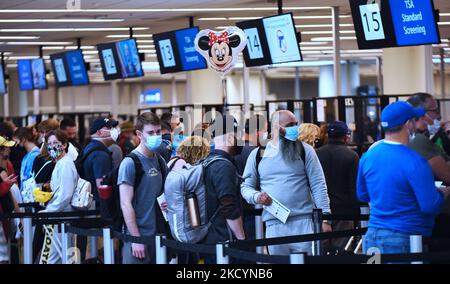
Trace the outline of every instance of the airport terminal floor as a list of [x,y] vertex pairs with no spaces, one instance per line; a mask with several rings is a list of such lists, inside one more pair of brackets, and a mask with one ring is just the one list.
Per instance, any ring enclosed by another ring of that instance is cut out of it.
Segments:
[[151,0],[56,0],[0,1],[0,264],[17,265],[73,264],[65,267],[87,267],[78,264],[139,265],[174,280],[255,279],[274,280],[293,273],[300,264],[404,264],[450,264],[450,74],[446,71],[450,58],[450,1],[444,0],[289,0],[266,1],[244,0],[161,1]]

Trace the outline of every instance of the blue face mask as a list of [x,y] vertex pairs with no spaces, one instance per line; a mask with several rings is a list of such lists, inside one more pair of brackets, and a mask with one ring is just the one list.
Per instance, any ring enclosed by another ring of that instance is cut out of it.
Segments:
[[160,135],[156,135],[158,136],[148,136],[146,141],[145,145],[150,151],[154,151],[158,149],[160,146],[162,142],[162,136]]
[[297,141],[298,139],[299,131],[299,127],[297,126],[293,126],[291,127],[287,127],[285,128],[285,132],[286,132],[284,137],[289,140],[292,141]]

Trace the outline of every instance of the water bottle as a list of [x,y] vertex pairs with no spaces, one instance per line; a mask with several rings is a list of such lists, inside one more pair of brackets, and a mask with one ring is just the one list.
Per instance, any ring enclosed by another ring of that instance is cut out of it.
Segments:
[[188,209],[190,223],[192,228],[196,228],[200,226],[200,216],[197,198],[195,194],[196,193],[189,193],[186,197],[186,198]]

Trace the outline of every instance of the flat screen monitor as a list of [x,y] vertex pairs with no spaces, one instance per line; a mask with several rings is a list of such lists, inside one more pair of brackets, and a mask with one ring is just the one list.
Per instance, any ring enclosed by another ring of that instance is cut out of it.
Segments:
[[60,53],[56,54],[53,54],[50,56],[53,70],[54,71],[55,81],[56,86],[60,87],[69,86],[71,82],[70,83],[70,78],[67,69],[67,65],[65,57],[65,53]]
[[292,14],[291,13],[264,18],[262,19],[267,40],[273,65],[274,64],[290,62],[301,61],[302,59],[299,44]]
[[0,64],[0,94],[5,94],[7,90],[6,86],[6,82],[5,77],[4,68],[3,64]]
[[33,77],[31,67],[31,61],[27,59],[23,59],[25,60],[18,60],[17,65],[18,63],[18,68],[19,84],[20,90],[24,91],[33,90]]
[[41,58],[37,58],[39,59],[32,59],[31,62],[31,67],[33,79],[33,88],[36,89],[47,89],[47,83],[46,74],[45,63],[43,59]]
[[108,43],[104,44],[99,44],[98,47],[99,57],[101,64],[104,77],[105,81],[106,80],[122,79],[122,74],[121,65],[119,60],[115,43]]
[[67,63],[67,67],[68,73],[70,77],[71,85],[76,86],[85,85],[89,85],[89,77],[86,69],[86,65],[84,60],[83,55],[81,50],[72,50],[74,51],[69,51],[65,53],[65,58]]
[[237,23],[237,26],[243,30],[247,36],[247,45],[243,52],[245,63],[247,67],[301,61],[302,57],[294,21],[292,13],[288,13],[269,17]]
[[140,103],[141,105],[145,105],[160,104],[161,102],[161,100],[162,94],[160,89],[151,89],[149,90],[145,90],[140,96]]
[[117,42],[116,43],[116,47],[118,52],[119,58],[119,62],[121,67],[122,73],[122,78],[126,78],[139,77],[143,76],[144,74],[138,52],[136,41],[133,39],[129,39]]
[[203,69],[207,69],[207,64],[205,59],[196,50],[194,45],[194,41],[196,36],[199,31],[199,27],[194,27],[192,28],[175,31],[175,36],[180,58],[181,65],[183,71],[187,71]]
[[396,40],[398,46],[403,46],[422,45],[440,43],[440,38],[434,6],[433,0],[390,0],[390,9],[395,32]]
[[199,31],[199,27],[193,27],[191,28],[178,30],[152,35],[155,43],[157,56],[161,74],[170,73],[174,73],[184,71],[190,71],[203,69],[207,68],[206,60],[196,51],[194,41],[196,36]]

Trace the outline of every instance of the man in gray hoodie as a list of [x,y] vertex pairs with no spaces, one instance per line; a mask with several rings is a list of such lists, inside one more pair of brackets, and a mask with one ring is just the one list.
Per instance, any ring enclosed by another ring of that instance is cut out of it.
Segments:
[[[313,233],[312,211],[314,207],[322,209],[324,214],[331,214],[330,205],[325,178],[321,165],[316,153],[312,147],[298,140],[298,121],[292,112],[283,110],[274,113],[272,117],[272,137],[262,154],[262,158],[257,169],[256,157],[259,149],[254,149],[248,158],[243,177],[245,179],[241,186],[241,194],[246,201],[251,204],[261,204],[267,206],[271,205],[272,197],[288,208],[290,212],[286,222],[282,222],[264,208],[262,217],[266,225],[266,238],[280,237]],[[295,252],[304,252],[312,254],[312,242],[303,243],[297,243],[269,246],[269,254],[274,255],[285,255]],[[323,232],[331,232],[331,226],[325,222],[322,227]],[[303,162],[301,152],[303,148],[305,152],[305,162]],[[256,186],[259,172],[259,188]]]

